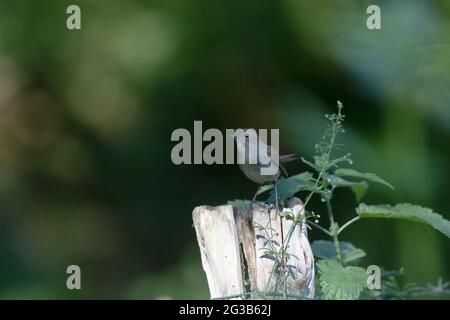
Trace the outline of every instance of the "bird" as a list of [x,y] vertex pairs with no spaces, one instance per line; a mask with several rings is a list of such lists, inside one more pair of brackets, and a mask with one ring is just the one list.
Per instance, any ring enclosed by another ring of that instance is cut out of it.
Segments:
[[[245,159],[244,163],[240,163],[239,166],[241,170],[248,179],[259,185],[251,202],[254,203],[258,194],[260,186],[267,184],[274,184],[275,198],[275,205],[278,210],[278,205],[277,182],[280,176],[280,169],[286,177],[288,176],[287,172],[282,163],[297,160],[298,158],[295,154],[279,155],[278,150],[262,141],[257,134],[255,129],[252,128],[248,129],[237,129],[233,137],[236,142],[238,155],[243,159]],[[262,168],[268,168],[273,165],[278,169],[272,174],[262,174]],[[251,155],[256,156],[256,163],[252,164],[249,162]],[[240,135],[236,134],[238,132],[243,132],[239,130],[243,130],[244,134]],[[262,147],[264,152],[259,152]],[[256,139],[252,138],[250,137],[256,137]]]

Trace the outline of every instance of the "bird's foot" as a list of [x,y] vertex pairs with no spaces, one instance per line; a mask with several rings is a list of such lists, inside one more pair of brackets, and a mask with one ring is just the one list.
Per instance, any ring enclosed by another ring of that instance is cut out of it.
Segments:
[[271,204],[267,205],[267,210],[269,211],[273,211],[273,210],[277,212],[279,211],[279,207],[275,204]]
[[271,206],[264,202],[252,201],[250,205],[251,210],[253,210],[257,207],[259,207],[263,209],[265,211],[270,212],[271,208],[269,207]]
[[269,205],[267,205],[267,208],[269,212],[273,210],[277,213],[280,213],[281,212],[280,207],[278,203],[273,203]]

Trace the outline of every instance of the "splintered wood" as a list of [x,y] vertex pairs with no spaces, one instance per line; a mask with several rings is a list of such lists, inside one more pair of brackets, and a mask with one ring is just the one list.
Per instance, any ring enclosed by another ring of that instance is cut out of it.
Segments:
[[[201,255],[203,268],[207,277],[211,298],[219,298],[233,296],[245,299],[246,295],[238,296],[246,292],[259,292],[261,297],[266,293],[268,298],[273,297],[274,292],[280,298],[304,297],[309,299],[314,298],[314,263],[313,256],[307,235],[306,225],[298,224],[293,228],[287,247],[285,242],[293,221],[281,218],[279,214],[273,209],[269,212],[268,208],[259,205],[233,208],[230,204],[216,207],[204,206],[196,207],[193,212],[193,219]],[[303,214],[303,205],[299,198],[293,198],[287,203],[294,215]],[[282,265],[277,264],[277,271],[275,273],[273,253],[280,257],[280,249],[285,246],[287,254]]]

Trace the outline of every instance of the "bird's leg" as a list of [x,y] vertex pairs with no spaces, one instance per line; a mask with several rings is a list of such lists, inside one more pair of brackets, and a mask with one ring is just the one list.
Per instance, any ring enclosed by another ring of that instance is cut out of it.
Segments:
[[278,195],[277,188],[277,180],[275,180],[274,184],[275,200],[275,210],[277,214],[279,211]]
[[255,193],[253,198],[252,199],[252,203],[255,203],[256,201],[256,199],[258,195],[259,189],[259,185]]
[[250,204],[250,210],[252,210],[255,203],[256,203],[256,199],[259,191],[259,185],[254,195]]
[[[259,186],[253,198],[252,199],[250,206],[250,208],[256,203],[257,203],[256,199],[259,193],[260,189],[260,187],[264,185],[264,184],[260,186]],[[264,203],[260,204],[262,207],[269,211],[270,211],[269,206],[265,201]]]

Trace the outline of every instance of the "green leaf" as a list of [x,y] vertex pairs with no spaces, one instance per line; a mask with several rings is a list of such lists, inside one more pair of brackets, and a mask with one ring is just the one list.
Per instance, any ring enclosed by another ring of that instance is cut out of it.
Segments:
[[334,175],[346,177],[360,178],[365,180],[382,184],[392,189],[394,189],[394,187],[389,183],[383,179],[372,173],[362,173],[357,171],[353,169],[340,168],[334,171]]
[[234,207],[249,207],[251,205],[251,201],[250,200],[246,200],[237,199],[233,200],[227,201],[227,204],[230,205]]
[[[295,194],[300,191],[310,190],[314,186],[313,177],[312,173],[308,172],[304,172],[299,174],[292,176],[288,178],[281,178],[277,183],[277,187],[278,197],[281,202],[291,197]],[[272,190],[269,197],[268,202],[273,204],[275,201],[275,192],[276,191]]]
[[263,185],[259,187],[257,194],[259,195],[268,191],[272,189],[274,185],[272,184],[268,185]]
[[358,299],[366,284],[368,275],[364,269],[360,267],[349,266],[344,268],[340,263],[335,260],[320,260],[316,263],[320,277],[320,284],[322,293],[324,294],[324,298],[330,300],[353,300]]
[[444,218],[439,214],[433,212],[431,209],[411,204],[398,204],[394,206],[386,205],[368,205],[361,203],[356,209],[357,214],[363,218],[393,218],[409,220],[424,223],[430,225],[450,238],[450,222]]
[[[320,240],[312,242],[311,246],[314,256],[318,258],[325,259],[336,259],[336,252],[333,241]],[[353,262],[366,256],[366,253],[361,249],[356,248],[354,245],[348,242],[339,241],[341,254],[344,264],[349,264],[347,263]]]
[[364,250],[356,248],[354,248],[354,249],[345,253],[342,258],[344,264],[349,264],[350,262],[354,262],[366,256],[366,254]]
[[354,193],[356,198],[356,202],[359,203],[362,199],[366,192],[369,186],[366,182],[362,181],[358,183],[354,183],[351,187],[351,188]]
[[347,180],[335,175],[328,174],[328,175],[324,176],[329,179],[331,184],[333,188],[342,187],[347,187],[351,188],[355,195],[357,203],[361,201],[369,186],[367,182],[363,181],[356,182]]
[[294,220],[294,218],[295,218],[293,213],[291,209],[284,208],[284,210],[280,213],[280,217],[288,220]]

